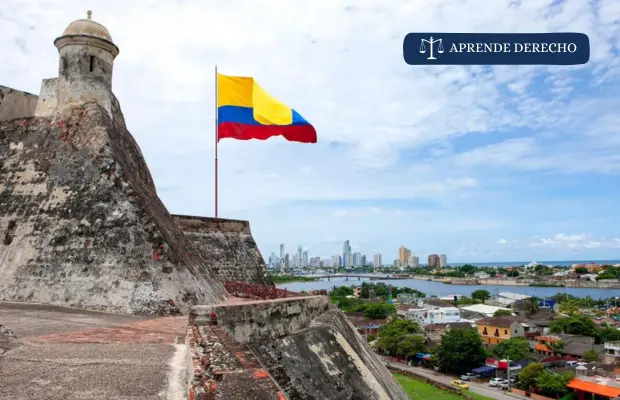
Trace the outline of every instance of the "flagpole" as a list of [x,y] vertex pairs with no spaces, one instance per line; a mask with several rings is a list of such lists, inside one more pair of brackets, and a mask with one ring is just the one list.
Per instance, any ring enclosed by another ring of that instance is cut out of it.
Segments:
[[218,81],[217,64],[215,67],[215,161],[215,166],[214,170],[215,174],[215,218],[218,218],[218,143],[219,139],[218,132]]

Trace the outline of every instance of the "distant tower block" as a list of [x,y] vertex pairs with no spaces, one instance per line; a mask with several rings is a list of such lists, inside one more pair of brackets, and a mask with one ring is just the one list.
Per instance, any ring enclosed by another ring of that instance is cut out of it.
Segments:
[[[119,53],[119,49],[113,42],[111,35],[104,26],[92,20],[92,11],[88,10],[86,19],[79,19],[69,24],[61,36],[53,42],[60,54],[59,73],[55,85],[53,81],[44,81],[42,87],[41,94],[46,95],[45,100],[51,102],[50,106],[41,106],[38,111],[37,116],[51,115],[54,110],[50,110],[53,103],[57,103],[57,111],[61,112],[69,106],[82,104],[87,101],[95,99],[111,115],[113,61]],[[56,99],[50,99],[52,91],[56,94]]]

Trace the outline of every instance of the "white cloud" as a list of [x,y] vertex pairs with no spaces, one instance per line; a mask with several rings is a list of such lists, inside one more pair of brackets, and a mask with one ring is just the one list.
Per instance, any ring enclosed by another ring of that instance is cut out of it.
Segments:
[[605,248],[620,248],[620,238],[614,238],[608,239],[603,237],[597,238],[590,234],[569,234],[559,233],[550,238],[543,238],[529,245],[533,247],[544,247],[571,250],[592,249]]
[[499,239],[497,243],[501,245],[504,245],[508,243],[509,242],[505,239]]
[[[195,0],[111,2],[92,0],[93,18],[107,26],[121,51],[115,63],[114,90],[120,99],[129,127],[145,153],[162,198],[172,212],[213,215],[214,65],[223,73],[253,75],[269,93],[295,108],[318,128],[319,144],[306,146],[275,139],[264,142],[220,142],[220,216],[251,219],[254,236],[264,252],[273,252],[281,241],[296,246],[299,242],[324,256],[340,253],[341,245],[322,240],[327,236],[355,241],[363,252],[381,251],[388,260],[405,243],[416,253],[439,252],[467,257],[528,257],[517,253],[493,254],[489,245],[501,234],[511,243],[536,234],[583,229],[569,207],[555,220],[553,203],[561,198],[549,193],[543,200],[530,182],[549,175],[549,182],[556,182],[554,174],[617,174],[620,168],[616,93],[620,79],[620,64],[617,60],[620,10],[615,0],[561,2],[519,1],[375,1],[313,0],[300,3],[246,0],[213,3]],[[592,47],[591,63],[580,67],[495,66],[410,67],[403,62],[402,38],[410,31],[505,32],[577,31],[589,34]],[[7,62],[0,64],[1,84],[38,93],[41,78],[57,75],[57,52],[51,43],[71,20],[84,16],[86,6],[80,1],[7,0],[0,14],[0,51]],[[590,202],[576,202],[581,218],[596,218]],[[572,191],[592,192],[588,180],[573,184]],[[611,222],[597,225],[601,236],[614,229]],[[519,211],[534,198],[537,212]],[[458,252],[462,241],[472,241],[466,252]]]

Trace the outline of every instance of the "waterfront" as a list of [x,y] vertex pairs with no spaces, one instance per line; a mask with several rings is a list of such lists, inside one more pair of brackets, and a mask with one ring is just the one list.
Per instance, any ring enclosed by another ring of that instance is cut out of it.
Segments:
[[[455,285],[429,281],[410,279],[403,279],[401,280],[372,280],[372,283],[382,282],[393,286],[406,287],[424,292],[429,297],[432,295],[442,296],[457,295],[464,295],[469,296],[473,291],[481,289],[487,290],[493,294],[497,292],[509,292],[523,294],[542,298],[549,297],[558,293],[564,293],[579,297],[591,296],[593,299],[608,298],[615,296],[620,296],[620,290],[614,289],[575,288],[553,287],[508,286],[492,285]],[[326,279],[309,282],[290,282],[278,285],[279,288],[286,289],[297,292],[304,291],[327,289],[329,290],[335,286],[357,286],[370,279],[362,279],[358,281],[357,278],[350,278],[348,281],[344,278],[331,278],[330,282]]]

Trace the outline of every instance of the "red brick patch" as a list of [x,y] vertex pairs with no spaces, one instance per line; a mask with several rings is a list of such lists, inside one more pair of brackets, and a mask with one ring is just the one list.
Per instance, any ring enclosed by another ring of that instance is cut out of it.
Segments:
[[165,317],[105,328],[95,328],[63,333],[40,336],[33,341],[37,342],[52,343],[88,343],[111,344],[172,344],[176,343],[176,338],[183,335],[187,324],[187,319],[183,317]]
[[254,377],[260,379],[269,378],[270,376],[267,371],[261,368],[260,369],[256,369],[253,374]]

